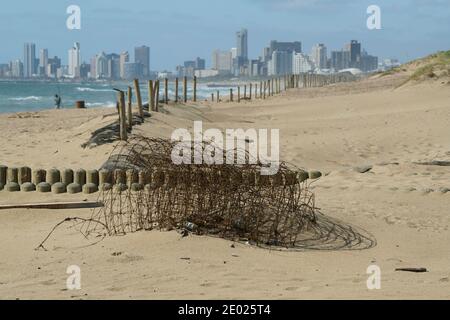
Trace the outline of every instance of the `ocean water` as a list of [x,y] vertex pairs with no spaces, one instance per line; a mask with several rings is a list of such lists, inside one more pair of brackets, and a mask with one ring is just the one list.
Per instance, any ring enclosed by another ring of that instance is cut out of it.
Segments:
[[[85,83],[71,83],[10,81],[9,81],[0,81],[0,113],[6,113],[36,111],[54,108],[54,97],[56,93],[62,97],[62,108],[73,108],[76,100],[84,100],[88,108],[97,107],[114,107],[116,104],[117,94],[112,88],[117,88],[126,91],[128,86],[132,85],[131,82]],[[220,87],[210,87],[206,84],[199,84],[197,92],[198,99],[210,99],[211,93],[215,93],[219,89],[221,95],[228,95],[232,85],[224,85]],[[148,86],[146,82],[141,82],[141,94],[144,102],[148,102]],[[173,100],[175,89],[174,84],[172,81],[169,85],[169,97]],[[192,81],[188,85],[188,97],[192,97]],[[160,88],[160,99],[163,97],[164,88]],[[182,94],[182,88],[180,83],[179,92],[180,98]]]

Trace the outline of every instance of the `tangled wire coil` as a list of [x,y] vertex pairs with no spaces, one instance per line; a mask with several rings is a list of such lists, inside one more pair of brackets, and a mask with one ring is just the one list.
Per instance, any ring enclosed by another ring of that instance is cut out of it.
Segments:
[[[314,194],[310,190],[307,172],[282,162],[277,175],[267,176],[260,175],[262,163],[237,165],[233,164],[209,165],[205,164],[181,165],[174,164],[171,157],[175,144],[168,140],[134,136],[128,143],[118,146],[111,157],[108,166],[112,171],[113,188],[102,191],[101,198],[105,207],[93,211],[92,219],[85,226],[86,234],[105,229],[109,235],[117,235],[144,230],[186,229],[200,235],[215,236],[235,241],[245,241],[258,246],[276,249],[300,250],[305,249],[325,250],[338,249],[363,249],[375,246],[375,240],[369,235],[363,235],[352,227],[321,214],[316,207]],[[248,161],[250,155],[245,151],[233,150],[239,155],[244,155]],[[127,177],[125,186],[121,174],[125,168]],[[206,144],[202,142],[201,148],[205,151]],[[101,221],[100,225],[91,221]]]

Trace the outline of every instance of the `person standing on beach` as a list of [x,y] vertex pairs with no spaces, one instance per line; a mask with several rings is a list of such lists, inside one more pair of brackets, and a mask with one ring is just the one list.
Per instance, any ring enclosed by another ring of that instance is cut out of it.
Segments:
[[60,96],[56,94],[55,97],[55,105],[56,109],[60,109],[61,105],[61,98]]

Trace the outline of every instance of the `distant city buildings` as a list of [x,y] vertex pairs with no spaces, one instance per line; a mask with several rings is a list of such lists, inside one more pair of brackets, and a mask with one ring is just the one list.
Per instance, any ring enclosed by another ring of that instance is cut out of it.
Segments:
[[315,64],[310,57],[302,53],[294,53],[293,56],[293,69],[292,74],[308,73],[312,72],[315,68]]
[[324,44],[318,44],[313,46],[311,54],[311,58],[315,65],[317,69],[325,69],[328,67],[328,63],[327,48]]
[[199,57],[187,60],[180,64],[172,71],[159,72],[150,70],[150,47],[143,45],[134,47],[134,61],[128,51],[123,51],[119,54],[100,52],[86,62],[82,60],[80,43],[76,42],[68,51],[67,65],[63,64],[60,57],[55,56],[51,59],[48,48],[40,48],[36,59],[36,45],[32,43],[25,43],[23,49],[23,60],[15,59],[7,63],[0,64],[0,78],[29,79],[71,79],[75,80],[88,79],[98,80],[143,79],[154,79],[163,74],[179,77],[245,77],[278,76],[293,73],[333,73],[352,68],[358,69],[364,72],[372,72],[378,70],[386,70],[399,64],[397,60],[388,59],[380,61],[377,57],[369,54],[358,40],[352,40],[345,44],[342,49],[329,50],[323,42],[313,45],[309,55],[303,52],[303,45],[301,41],[284,41],[273,40],[260,51],[261,56],[252,58],[249,54],[249,31],[244,28],[235,33],[235,46],[228,49],[213,50],[211,57],[211,64],[207,68],[207,61]]
[[140,68],[141,74],[137,74],[137,77],[142,78],[148,78],[150,75],[150,48],[146,46],[135,47],[135,63],[140,64]]
[[68,56],[68,76],[72,78],[80,78],[80,67],[82,62],[81,61],[81,48],[80,43],[76,42],[73,47],[69,49]]
[[219,74],[231,74],[233,64],[231,51],[227,51],[215,50],[212,55],[212,67],[210,67],[214,70],[218,70]]
[[26,43],[24,46],[24,70],[23,74],[25,78],[32,78],[32,77],[36,72],[36,48],[34,43]]

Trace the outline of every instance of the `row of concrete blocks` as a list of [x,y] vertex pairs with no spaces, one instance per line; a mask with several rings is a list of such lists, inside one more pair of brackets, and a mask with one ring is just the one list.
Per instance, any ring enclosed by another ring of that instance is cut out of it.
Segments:
[[[37,191],[43,193],[52,192],[56,194],[67,193],[73,194],[80,193],[91,194],[100,191],[106,191],[114,189],[116,191],[122,192],[127,190],[138,191],[145,189],[155,189],[164,185],[173,186],[177,184],[176,172],[172,173],[155,170],[152,174],[145,171],[127,170],[115,169],[117,170],[89,170],[79,169],[74,171],[71,169],[60,170],[56,169],[45,170],[41,169],[32,170],[28,167],[22,167],[18,168],[2,166],[0,164],[0,191],[4,189],[9,192],[16,192],[20,191],[27,192]],[[273,184],[278,185],[292,185],[298,182],[303,182],[309,179],[316,179],[320,177],[322,173],[315,171],[309,172],[301,171],[296,173],[291,173],[285,176],[279,175],[271,177],[257,175],[254,177],[242,177],[238,180],[247,179],[251,179],[257,185]]]

